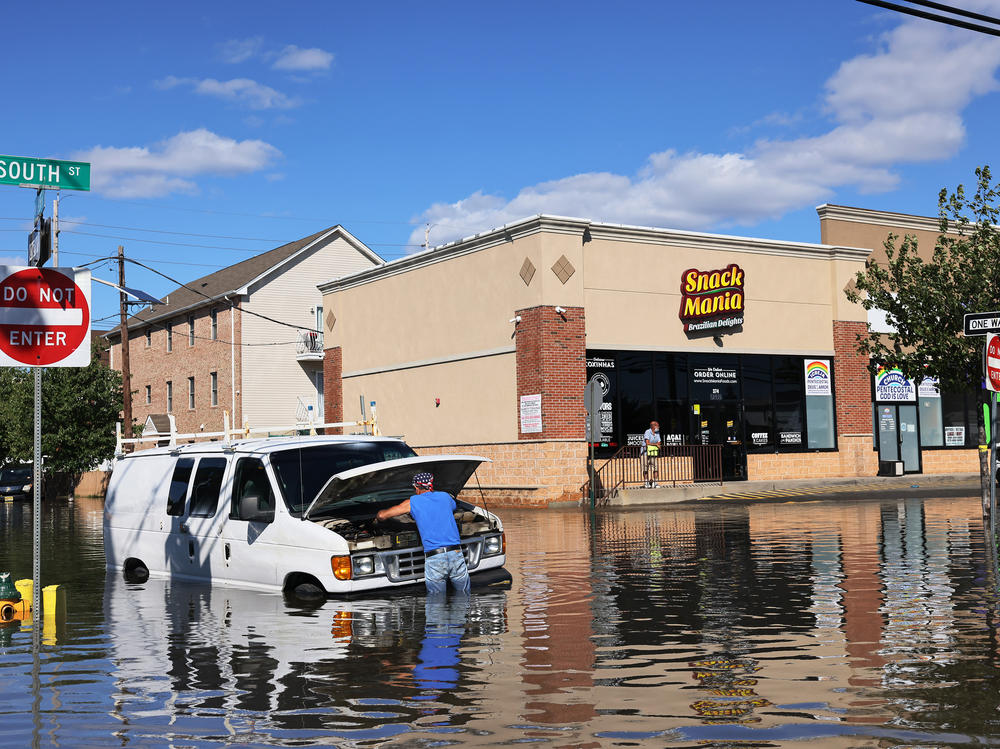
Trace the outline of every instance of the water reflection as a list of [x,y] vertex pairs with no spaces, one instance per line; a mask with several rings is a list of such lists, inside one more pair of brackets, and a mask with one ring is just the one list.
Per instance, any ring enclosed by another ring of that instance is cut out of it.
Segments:
[[[978,499],[889,500],[882,502],[828,502],[731,506],[705,504],[657,511],[505,513],[513,590],[433,602],[418,588],[393,598],[327,602],[311,607],[296,606],[276,595],[150,580],[138,586],[104,573],[100,546],[100,504],[46,507],[43,571],[48,580],[69,585],[70,618],[42,654],[42,698],[35,712],[30,689],[30,637],[15,629],[0,655],[0,745],[25,746],[34,730],[43,745],[200,746],[219,743],[259,745],[490,745],[536,741],[554,746],[667,745],[673,746],[788,745],[823,742],[831,746],[1000,743],[996,584],[985,557]],[[0,506],[0,570],[30,571],[30,506]]]

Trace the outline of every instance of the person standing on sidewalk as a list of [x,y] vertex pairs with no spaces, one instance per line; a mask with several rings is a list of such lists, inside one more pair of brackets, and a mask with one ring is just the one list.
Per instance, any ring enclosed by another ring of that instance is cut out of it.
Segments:
[[[643,470],[644,484],[645,488],[656,488],[658,479],[658,465],[657,463],[661,441],[658,422],[653,420],[643,436],[644,441],[643,448]],[[653,477],[651,482],[650,477],[651,472]]]
[[449,582],[455,592],[468,595],[471,587],[468,570],[462,549],[459,531],[453,514],[456,507],[454,498],[445,492],[433,490],[433,475],[427,471],[414,475],[413,482],[415,493],[409,499],[396,505],[379,511],[375,518],[380,521],[409,512],[416,523],[424,549],[425,561],[424,574],[427,593],[437,595],[446,594]]

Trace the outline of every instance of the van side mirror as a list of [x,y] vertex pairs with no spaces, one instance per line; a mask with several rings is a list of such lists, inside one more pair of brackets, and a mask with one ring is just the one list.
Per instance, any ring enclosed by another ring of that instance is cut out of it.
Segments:
[[261,507],[264,502],[264,498],[256,493],[251,494],[247,493],[240,498],[239,505],[239,516],[241,520],[252,522],[258,522],[269,523],[274,520],[274,507],[268,508]]

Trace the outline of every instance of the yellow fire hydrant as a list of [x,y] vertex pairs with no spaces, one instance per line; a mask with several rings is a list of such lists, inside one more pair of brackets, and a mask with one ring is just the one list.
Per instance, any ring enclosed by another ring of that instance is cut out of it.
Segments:
[[26,597],[21,590],[10,581],[10,573],[0,573],[0,626],[18,622],[23,622],[31,619],[31,602],[33,587],[31,581],[20,581],[28,583],[29,593]]

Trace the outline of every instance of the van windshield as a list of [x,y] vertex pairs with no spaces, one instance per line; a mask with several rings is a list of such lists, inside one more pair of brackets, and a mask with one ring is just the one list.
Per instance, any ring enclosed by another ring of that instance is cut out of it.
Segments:
[[402,442],[388,441],[320,445],[279,451],[271,454],[270,462],[276,476],[288,510],[295,515],[301,515],[333,475],[354,468],[384,461],[415,457],[414,451]]

